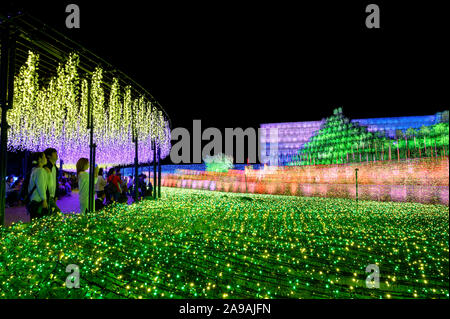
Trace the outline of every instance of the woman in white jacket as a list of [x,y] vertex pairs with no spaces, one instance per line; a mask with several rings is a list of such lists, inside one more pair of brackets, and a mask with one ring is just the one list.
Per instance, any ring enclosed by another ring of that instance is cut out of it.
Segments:
[[[79,196],[80,208],[80,213],[83,214],[87,211],[88,207],[89,193],[89,173],[85,171],[89,168],[89,162],[87,158],[80,158],[77,162],[76,166],[78,179]],[[98,167],[96,167],[94,171],[94,184],[98,183],[97,182],[98,172]],[[94,202],[94,212],[95,210],[95,200]]]
[[43,166],[47,164],[47,158],[43,152],[37,152],[32,154],[32,169],[28,186],[28,191],[30,198],[30,202],[27,208],[30,215],[30,222],[37,217],[41,217],[45,214],[44,212],[48,209],[47,196],[46,197],[47,189],[48,173]]

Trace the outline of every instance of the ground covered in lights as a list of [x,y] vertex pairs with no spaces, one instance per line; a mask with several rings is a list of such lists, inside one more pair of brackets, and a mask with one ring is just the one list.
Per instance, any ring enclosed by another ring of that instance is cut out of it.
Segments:
[[[358,208],[352,200],[226,193],[170,188],[162,188],[163,198],[157,201],[147,200],[130,206],[118,205],[84,217],[70,217],[61,215],[42,219],[32,224],[18,224],[1,229],[0,258],[0,298],[7,298],[449,298],[449,210],[447,206],[361,201]],[[66,268],[70,263],[80,267],[80,288],[66,289]],[[380,273],[380,287],[373,289],[366,288],[366,267],[370,264],[378,265]]]

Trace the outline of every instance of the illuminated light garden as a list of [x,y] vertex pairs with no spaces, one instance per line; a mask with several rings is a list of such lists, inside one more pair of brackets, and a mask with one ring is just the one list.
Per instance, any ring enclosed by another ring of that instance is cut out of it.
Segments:
[[[7,175],[7,152],[24,153],[22,169],[30,153],[55,147],[60,163],[59,177],[42,168],[45,156],[34,160],[49,195],[40,197],[43,207],[62,203],[55,189],[62,185],[71,210],[34,216],[22,197],[9,207],[9,217],[14,213],[30,214],[30,222],[10,222],[22,219],[6,219],[6,188],[12,194],[13,185],[2,182],[0,189],[0,298],[123,299],[284,299],[449,299],[449,132],[448,111],[424,116],[389,118],[350,119],[338,108],[320,121],[263,124],[259,150],[269,162],[234,165],[235,154],[206,154],[202,163],[181,165],[162,174],[161,160],[169,157],[172,145],[171,120],[160,104],[142,87],[102,59],[53,30],[25,15],[19,15],[5,28],[0,14],[1,47],[0,76],[9,80],[0,83],[0,101],[2,108],[0,174],[3,180]],[[98,205],[94,201],[94,181],[102,181],[95,166],[113,169],[97,192]],[[368,287],[368,265],[380,268],[379,287]],[[81,177],[87,169],[82,160],[77,175],[70,174],[81,157],[89,158],[89,191]],[[79,266],[80,287],[70,287],[69,265]],[[89,201],[86,213],[79,214],[73,203],[80,204],[87,193]],[[271,129],[277,129],[276,138],[271,135]],[[54,149],[47,161],[54,160]],[[270,162],[274,155],[280,161]],[[223,107],[221,115],[229,112]]]
[[[164,189],[162,200],[140,202],[132,206],[118,205],[84,217],[46,217],[30,225],[18,224],[1,230],[3,240],[0,247],[0,297],[7,298],[222,298],[449,298],[449,224],[448,206],[408,203],[389,203],[362,201],[356,209],[355,201],[346,199],[303,198],[267,195],[250,195],[177,189]],[[67,264],[79,264],[82,284],[79,289],[65,289],[66,269]],[[380,267],[380,289],[367,289],[365,269],[371,263]]]

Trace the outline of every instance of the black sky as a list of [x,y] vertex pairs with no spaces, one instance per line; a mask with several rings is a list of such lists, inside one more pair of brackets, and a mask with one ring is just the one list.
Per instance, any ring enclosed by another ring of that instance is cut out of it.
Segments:
[[[446,12],[440,4],[434,2],[388,1],[314,1],[315,4],[272,1],[262,4],[258,1],[246,2],[245,7],[242,1],[85,1],[74,0],[70,1],[10,1],[79,42],[129,75],[151,92],[171,116],[173,127],[192,127],[192,119],[201,119],[204,127],[258,127],[260,123],[316,120],[330,115],[333,108],[341,106],[349,118],[400,116],[433,114],[449,108],[449,50],[446,45],[449,38]],[[365,26],[365,6],[370,3],[378,3],[381,10],[381,30],[368,30]],[[65,6],[70,3],[79,4],[81,13],[81,29],[65,29]]]

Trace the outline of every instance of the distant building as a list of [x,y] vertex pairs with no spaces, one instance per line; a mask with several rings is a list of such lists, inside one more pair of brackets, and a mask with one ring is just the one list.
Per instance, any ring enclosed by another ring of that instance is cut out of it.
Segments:
[[[296,155],[298,151],[321,127],[325,123],[325,119],[318,121],[275,123],[261,124],[261,129],[262,133],[260,138],[262,157],[260,158],[278,156],[278,165],[284,165],[292,160],[292,156]],[[404,132],[410,128],[418,129],[424,126],[430,126],[439,123],[441,119],[442,113],[438,113],[434,115],[419,116],[397,117],[379,118],[355,119],[350,121],[366,127],[371,132],[384,131],[388,137],[394,138],[397,130]],[[272,143],[278,142],[277,149],[270,149],[270,138]],[[270,136],[270,129],[277,129],[277,134],[274,136]],[[270,164],[270,160],[266,160],[265,163]]]

